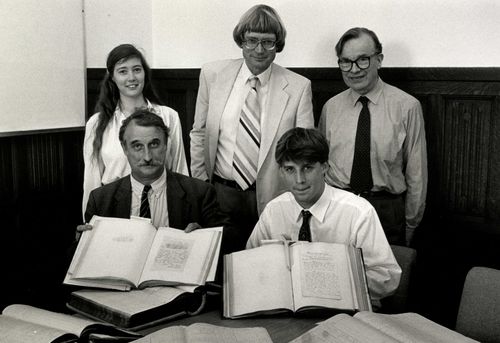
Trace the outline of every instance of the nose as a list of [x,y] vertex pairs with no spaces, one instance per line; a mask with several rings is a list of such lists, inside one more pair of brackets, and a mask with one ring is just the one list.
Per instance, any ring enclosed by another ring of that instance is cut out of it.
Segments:
[[352,67],[350,71],[351,73],[355,73],[360,71],[361,70],[358,66],[356,62],[353,62],[352,65]]
[[126,75],[129,76],[126,78],[130,81],[134,81],[136,80],[136,76],[134,72],[130,72]]
[[261,53],[265,51],[265,50],[262,45],[262,42],[259,42],[255,49],[256,52]]
[[151,162],[152,158],[152,155],[149,149],[147,148],[145,148],[143,158],[145,162]]
[[305,180],[304,174],[303,171],[299,171],[301,170],[297,171],[296,176],[296,183],[300,184],[304,182]]

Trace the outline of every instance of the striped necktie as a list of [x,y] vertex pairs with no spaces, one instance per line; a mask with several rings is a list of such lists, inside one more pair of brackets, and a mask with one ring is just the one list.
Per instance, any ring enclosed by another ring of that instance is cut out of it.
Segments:
[[256,87],[259,80],[256,76],[251,76],[248,81],[250,85],[250,89],[242,108],[240,116],[238,132],[236,139],[236,147],[233,158],[233,177],[240,187],[245,190],[251,186],[256,180],[258,159],[261,138],[260,121],[260,106]]
[[149,218],[151,218],[150,208],[148,198],[148,193],[150,189],[151,191],[151,185],[145,185],[142,192],[140,210],[140,217]]
[[369,98],[362,96],[357,100],[362,103],[362,108],[359,116],[355,141],[354,154],[350,182],[350,187],[357,193],[368,191],[370,191],[373,186],[373,182],[371,169],[370,148],[370,113],[368,107]]

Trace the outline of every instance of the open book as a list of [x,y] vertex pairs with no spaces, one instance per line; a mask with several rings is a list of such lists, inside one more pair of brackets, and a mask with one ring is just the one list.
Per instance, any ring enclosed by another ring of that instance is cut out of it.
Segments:
[[196,314],[204,308],[206,294],[202,291],[195,290],[196,286],[164,286],[160,287],[151,287],[140,290],[132,290],[128,293],[114,290],[107,290],[85,289],[72,292],[68,301],[67,307],[85,316],[111,323],[117,326],[135,331],[183,316]]
[[290,244],[286,241],[277,241],[256,248],[225,255],[224,266],[224,316],[230,318],[290,311],[295,312],[314,309],[331,309],[345,311],[371,311],[371,307],[361,250],[353,247],[342,244],[315,242],[297,242]]
[[273,343],[266,329],[261,327],[241,328],[231,328],[202,323],[196,323],[188,326],[174,326],[165,328],[150,334],[136,341],[138,343],[235,343]]
[[0,342],[19,343],[76,342],[88,342],[91,335],[99,333],[100,341],[129,342],[142,336],[128,331],[118,329],[110,324],[99,323],[69,315],[45,310],[26,305],[21,305],[18,304],[9,306],[4,309],[0,318]]
[[344,343],[350,343],[354,342],[365,343],[471,343],[476,341],[440,325],[416,313],[405,313],[389,315],[371,312],[359,312],[352,317],[346,314],[338,314],[320,323],[320,324],[289,343],[323,343],[327,342]]
[[162,285],[176,285],[180,284],[195,285],[204,285],[206,281],[214,281],[221,241],[222,227],[202,229],[187,233],[181,230],[163,227],[156,229],[149,220],[113,218],[94,216],[90,223],[94,229],[83,232],[65,279],[63,283],[80,286],[124,290]]

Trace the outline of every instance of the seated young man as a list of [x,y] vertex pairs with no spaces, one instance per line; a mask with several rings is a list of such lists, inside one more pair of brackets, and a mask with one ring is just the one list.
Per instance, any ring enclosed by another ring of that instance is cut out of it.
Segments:
[[261,240],[286,238],[293,240],[304,240],[346,244],[362,248],[370,294],[374,305],[378,304],[380,299],[394,292],[400,282],[401,269],[397,263],[385,235],[375,210],[368,201],[349,192],[331,187],[325,183],[324,177],[328,167],[329,146],[323,135],[315,129],[293,128],[285,133],[277,143],[275,158],[280,167],[280,175],[289,191],[280,195],[267,204],[247,243],[247,248],[253,248],[260,245]]

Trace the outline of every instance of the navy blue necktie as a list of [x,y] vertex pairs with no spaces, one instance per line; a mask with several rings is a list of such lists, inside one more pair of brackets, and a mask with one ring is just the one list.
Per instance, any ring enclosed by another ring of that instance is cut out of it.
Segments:
[[370,191],[373,186],[373,181],[371,169],[370,148],[370,113],[368,107],[369,98],[362,96],[357,100],[362,103],[362,108],[359,116],[358,121],[355,143],[353,162],[350,181],[350,187],[355,193],[359,193],[367,191]]

